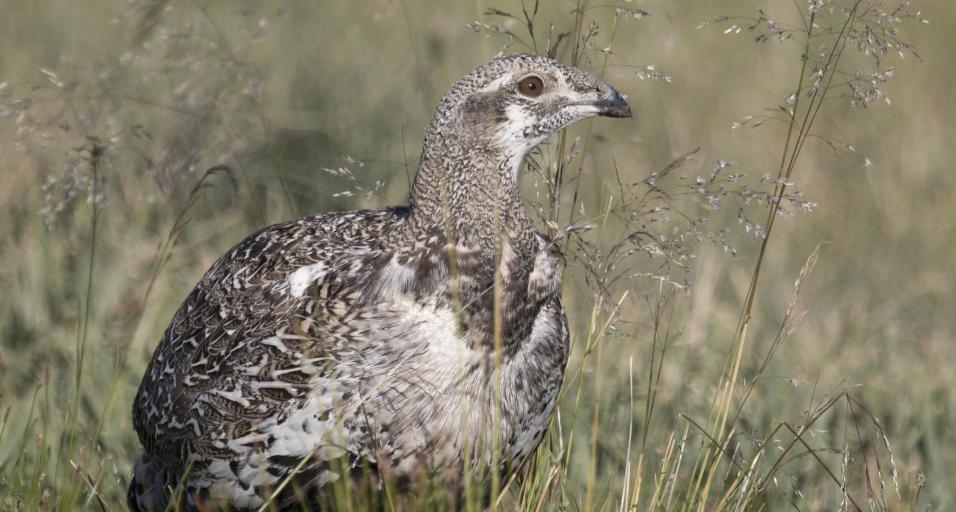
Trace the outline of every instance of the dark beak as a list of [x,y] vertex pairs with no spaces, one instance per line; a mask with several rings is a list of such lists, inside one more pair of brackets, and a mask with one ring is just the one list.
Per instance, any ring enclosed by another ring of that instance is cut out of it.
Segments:
[[598,115],[603,116],[617,118],[628,118],[632,117],[632,112],[628,104],[622,95],[617,90],[608,85],[608,93],[606,97],[596,102],[595,105],[600,110]]

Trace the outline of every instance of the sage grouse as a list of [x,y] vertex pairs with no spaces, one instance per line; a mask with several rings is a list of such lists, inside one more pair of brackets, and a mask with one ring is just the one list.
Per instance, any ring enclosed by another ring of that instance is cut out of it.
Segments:
[[568,124],[593,116],[630,117],[630,107],[615,89],[589,74],[540,56],[520,54],[493,59],[455,83],[442,99],[428,127],[408,206],[316,215],[271,226],[249,236],[212,265],[175,314],[149,364],[133,404],[134,425],[145,450],[135,468],[127,499],[132,510],[163,510],[176,490],[178,505],[190,509],[256,509],[272,498],[277,507],[299,506],[299,499],[321,507],[323,491],[343,476],[357,483],[360,468],[376,475],[378,487],[387,475],[399,491],[426,475],[452,495],[461,496],[466,476],[497,471],[507,477],[538,445],[554,407],[569,352],[569,331],[559,292],[560,254],[534,226],[523,206],[516,182],[522,159],[529,150]]

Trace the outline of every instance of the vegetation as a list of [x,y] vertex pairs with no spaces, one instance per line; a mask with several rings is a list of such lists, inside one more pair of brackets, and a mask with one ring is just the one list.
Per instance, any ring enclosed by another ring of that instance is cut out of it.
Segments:
[[[956,190],[949,120],[955,117],[947,22],[956,19],[956,6],[942,1],[898,5],[874,0],[770,1],[749,7],[708,3],[481,0],[433,5],[422,0],[280,4],[158,0],[44,1],[6,4],[0,27],[0,153],[5,166],[0,227],[0,385],[0,508],[7,510],[123,509],[130,470],[139,450],[128,409],[144,368],[173,311],[216,257],[258,227],[316,211],[360,208],[404,202],[425,124],[445,86],[501,50],[542,52],[600,75],[630,96],[635,122],[581,124],[561,133],[529,158],[522,186],[542,228],[561,243],[568,260],[564,289],[575,345],[558,412],[535,460],[520,477],[504,483],[492,506],[505,510],[946,510],[956,505],[956,435],[948,427],[956,418],[954,283],[950,263],[956,255],[949,199]],[[407,509],[434,503],[427,488]],[[344,492],[343,507],[367,503]]]

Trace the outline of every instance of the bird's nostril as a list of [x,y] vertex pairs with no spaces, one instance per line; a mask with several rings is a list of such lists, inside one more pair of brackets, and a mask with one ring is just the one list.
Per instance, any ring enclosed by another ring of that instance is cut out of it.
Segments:
[[592,93],[597,93],[598,95],[602,95],[606,93],[606,89],[599,84],[595,85],[583,84],[579,84],[574,87],[575,92],[583,94]]

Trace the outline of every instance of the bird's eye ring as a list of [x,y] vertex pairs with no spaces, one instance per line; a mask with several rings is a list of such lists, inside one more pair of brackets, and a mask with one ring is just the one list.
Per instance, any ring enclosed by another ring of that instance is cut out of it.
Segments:
[[522,79],[518,83],[518,90],[522,95],[530,97],[536,97],[542,95],[544,88],[544,84],[541,78],[533,74]]

